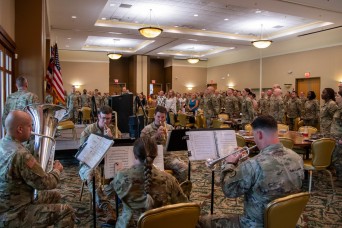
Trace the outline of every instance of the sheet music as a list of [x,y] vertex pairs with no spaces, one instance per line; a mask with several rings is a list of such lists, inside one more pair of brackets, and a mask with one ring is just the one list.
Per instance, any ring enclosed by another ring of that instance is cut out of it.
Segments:
[[188,149],[191,153],[191,156],[189,156],[190,161],[191,160],[205,160],[209,158],[217,158],[217,155],[216,144],[214,136],[213,131],[189,131],[185,133],[189,136],[189,140],[187,140]]
[[[114,177],[116,172],[117,172],[125,168],[129,168],[130,167],[134,164],[134,159],[135,161],[133,150],[133,146],[119,146],[117,147],[111,147],[106,154],[105,158],[104,169],[104,174],[106,179],[109,179]],[[163,146],[162,145],[158,145],[158,155],[155,159],[154,161],[154,165],[158,167],[159,169],[164,170],[163,150]]]
[[78,160],[85,163],[91,168],[92,168],[96,167],[106,153],[109,148],[114,144],[113,140],[109,139],[93,134],[91,134],[88,138],[86,142],[82,145],[79,151],[75,156]]
[[55,113],[55,118],[57,118],[59,122],[65,117],[66,113],[67,110],[65,109],[60,109],[62,110],[57,110]]
[[236,134],[234,130],[217,130],[219,131],[214,131],[215,136],[216,136],[218,152],[219,157],[223,157],[229,154],[237,148],[237,145]]

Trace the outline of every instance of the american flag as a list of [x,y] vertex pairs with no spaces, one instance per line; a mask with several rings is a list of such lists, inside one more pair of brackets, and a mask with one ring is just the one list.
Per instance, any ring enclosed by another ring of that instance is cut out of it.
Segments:
[[47,82],[46,87],[46,91],[50,93],[53,97],[54,99],[54,103],[60,103],[65,104],[64,91],[63,83],[62,78],[61,69],[59,61],[58,48],[57,43],[52,47],[51,48],[51,56],[48,67],[47,71],[46,80]]

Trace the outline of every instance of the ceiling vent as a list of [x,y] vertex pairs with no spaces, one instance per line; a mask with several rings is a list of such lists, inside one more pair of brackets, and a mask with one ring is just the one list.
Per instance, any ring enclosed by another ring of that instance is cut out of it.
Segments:
[[119,7],[122,8],[130,8],[133,6],[130,4],[120,4]]

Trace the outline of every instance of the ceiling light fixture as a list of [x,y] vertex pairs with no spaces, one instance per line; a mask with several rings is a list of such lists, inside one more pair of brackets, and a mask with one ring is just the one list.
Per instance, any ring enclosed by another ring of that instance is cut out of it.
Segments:
[[140,34],[147,38],[154,38],[160,35],[163,31],[163,29],[156,27],[151,26],[151,19],[152,9],[150,9],[150,26],[148,27],[143,27],[139,29]]
[[199,62],[201,60],[199,58],[193,57],[189,57],[191,58],[187,58],[187,61],[191,64],[195,64]]
[[263,39],[262,34],[263,36],[263,25],[261,25],[261,30],[260,39],[255,41],[250,42],[252,43],[254,47],[261,49],[269,47],[272,43],[273,41],[267,39]]
[[111,52],[107,53],[108,58],[112,59],[113,60],[117,60],[121,58],[122,56],[123,55],[119,53],[115,53],[115,41],[119,41],[119,39],[113,39],[114,43],[114,52]]

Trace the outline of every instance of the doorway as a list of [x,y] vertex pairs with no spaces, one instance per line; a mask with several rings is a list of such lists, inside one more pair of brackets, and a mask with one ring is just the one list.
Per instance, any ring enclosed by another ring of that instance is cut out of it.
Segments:
[[299,95],[303,91],[306,97],[308,91],[314,91],[316,95],[316,98],[319,102],[321,93],[320,88],[320,77],[316,77],[314,78],[302,78],[296,79],[296,90],[298,94]]
[[150,94],[153,94],[151,93],[158,95],[158,94],[162,89],[162,84],[160,83],[156,83],[154,84],[150,84]]
[[114,83],[116,84],[111,84],[109,89],[110,95],[121,95],[122,88],[125,87],[126,87],[126,83]]

